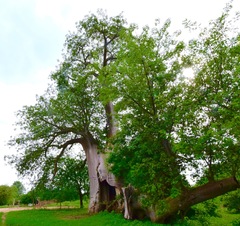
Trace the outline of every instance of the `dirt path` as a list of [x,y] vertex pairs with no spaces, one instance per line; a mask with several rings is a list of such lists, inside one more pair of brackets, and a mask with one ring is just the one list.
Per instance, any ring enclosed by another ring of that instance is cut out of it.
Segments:
[[6,213],[9,212],[14,211],[29,210],[34,209],[30,207],[13,207],[11,208],[0,208],[0,212]]

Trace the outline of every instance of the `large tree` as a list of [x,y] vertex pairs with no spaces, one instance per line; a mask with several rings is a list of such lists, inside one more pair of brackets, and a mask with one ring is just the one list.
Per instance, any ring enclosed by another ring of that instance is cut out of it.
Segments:
[[[114,75],[111,70],[112,65],[116,59],[116,55],[119,48],[121,35],[129,30],[126,26],[126,22],[121,15],[113,18],[108,18],[102,11],[98,11],[98,16],[94,15],[90,15],[77,24],[77,32],[68,34],[66,42],[66,52],[64,56],[64,60],[59,72],[53,75],[52,78],[57,81],[60,92],[65,92],[65,90],[79,89],[79,84],[83,78],[88,80],[91,79],[92,83],[85,87],[85,91],[89,93],[89,97],[93,105],[86,104],[81,106],[84,108],[83,114],[90,121],[81,128],[81,144],[86,154],[90,181],[90,204],[89,208],[90,212],[97,212],[105,209],[112,208],[115,199],[118,186],[114,176],[108,171],[105,159],[109,148],[108,139],[115,135],[117,130],[115,118],[114,107],[112,102],[114,99],[108,91],[109,82]],[[105,98],[107,94],[108,98]]]
[[[239,141],[239,115],[240,111],[239,104],[240,91],[239,62],[239,35],[230,31],[233,26],[228,18],[231,7],[228,6],[220,17],[210,23],[209,27],[201,30],[198,39],[191,40],[186,51],[182,53],[183,44],[179,43],[170,49],[168,43],[175,43],[169,39],[165,29],[155,30],[150,35],[147,29],[136,41],[130,40],[127,47],[130,53],[122,52],[122,65],[119,69],[118,90],[121,96],[118,106],[121,114],[121,130],[118,134],[110,160],[113,165],[112,169],[115,175],[123,180],[126,185],[130,184],[137,189],[128,189],[127,196],[140,192],[139,201],[152,220],[157,222],[166,223],[173,221],[177,214],[184,216],[190,206],[218,196],[235,189],[239,188],[239,160],[240,156]],[[189,171],[192,172],[191,181],[204,174],[206,179],[204,183],[199,186],[191,187],[186,180],[186,176]],[[128,210],[130,214],[129,218],[134,217],[134,211],[141,212],[135,198],[129,201]],[[184,66],[193,67],[194,77],[189,80],[181,76],[181,71]],[[158,49],[164,46],[163,52]]]
[[113,75],[111,72],[111,65],[114,61],[120,44],[119,40],[122,33],[127,31],[125,20],[120,16],[109,18],[101,11],[97,15],[90,15],[78,23],[76,32],[68,34],[65,45],[66,49],[63,61],[57,70],[51,76],[56,85],[49,88],[45,95],[38,98],[37,103],[33,106],[25,106],[22,111],[17,112],[20,118],[18,125],[25,131],[11,140],[9,145],[16,145],[25,152],[21,156],[13,157],[11,161],[16,164],[18,171],[22,174],[37,174],[38,182],[47,183],[50,177],[56,175],[58,162],[69,150],[73,144],[81,144],[85,152],[87,160],[90,183],[90,201],[89,212],[97,212],[105,209],[112,205],[116,195],[115,190],[118,186],[114,177],[108,170],[106,166],[105,154],[109,148],[108,139],[114,135],[117,129],[114,117],[114,112],[111,94],[108,99],[104,97],[108,89],[109,81]]
[[[211,22],[208,28],[203,29],[196,40],[191,40],[189,44],[178,41],[177,33],[169,34],[170,21],[166,21],[161,27],[158,22],[152,31],[147,26],[140,33],[133,24],[127,28],[125,20],[120,16],[109,18],[102,13],[88,16],[77,24],[77,32],[67,35],[65,57],[56,72],[51,75],[56,85],[49,89],[45,96],[39,97],[36,105],[27,107],[19,112],[20,119],[18,123],[24,132],[11,140],[10,144],[25,151],[11,158],[21,175],[34,173],[44,184],[57,173],[60,160],[69,152],[73,144],[81,144],[86,154],[90,184],[90,202],[89,211],[94,212],[115,207],[114,202],[117,192],[123,193],[126,219],[146,215],[156,222],[169,223],[180,213],[183,218],[190,206],[238,188],[239,166],[239,112],[239,36],[234,34],[230,37],[229,6],[217,20]],[[206,176],[206,182],[193,188],[186,179],[188,169],[193,172],[192,177],[200,175],[202,170]],[[191,80],[184,78],[183,73],[186,66],[193,68],[194,76]],[[110,152],[109,165],[106,160]]]

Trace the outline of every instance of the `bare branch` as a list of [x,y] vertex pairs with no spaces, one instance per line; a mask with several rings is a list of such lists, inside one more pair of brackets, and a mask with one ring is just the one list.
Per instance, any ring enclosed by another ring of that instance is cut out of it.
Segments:
[[66,149],[69,145],[72,145],[78,143],[82,144],[81,143],[85,140],[82,138],[76,138],[69,140],[65,142],[65,143],[58,147],[62,149],[60,153],[56,156],[54,166],[54,175],[56,175],[58,169],[56,168],[58,168],[57,165],[60,159],[64,154]]

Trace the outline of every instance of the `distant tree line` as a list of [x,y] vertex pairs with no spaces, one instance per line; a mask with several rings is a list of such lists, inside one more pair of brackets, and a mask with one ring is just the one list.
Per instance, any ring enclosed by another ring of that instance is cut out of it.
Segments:
[[0,205],[14,205],[20,203],[20,199],[23,194],[24,194],[25,190],[25,189],[21,182],[20,181],[16,181],[11,185],[13,186],[1,185],[0,186]]
[[66,157],[61,160],[58,165],[58,169],[53,179],[45,184],[38,184],[32,188],[29,192],[25,193],[25,189],[21,182],[19,181],[14,182],[12,186],[2,185],[0,187],[0,205],[30,204],[37,204],[39,200],[55,200],[58,202],[77,200],[79,200],[79,204],[82,209],[83,207],[83,202],[85,198],[88,198],[89,190],[89,185],[88,172],[86,164],[86,160],[84,160],[82,156],[78,156],[74,158]]

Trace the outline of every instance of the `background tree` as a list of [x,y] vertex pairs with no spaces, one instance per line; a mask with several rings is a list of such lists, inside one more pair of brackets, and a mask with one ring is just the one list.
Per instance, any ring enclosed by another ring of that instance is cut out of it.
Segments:
[[13,195],[13,191],[12,188],[6,185],[1,185],[0,188],[0,205],[3,205],[12,204]]
[[70,201],[80,199],[80,208],[83,208],[83,201],[85,197],[89,195],[89,183],[88,170],[86,164],[86,158],[84,161],[82,156],[74,157],[70,157],[68,156],[61,159],[58,163],[58,169],[52,180],[47,183],[43,184],[39,184],[35,189],[36,196],[42,201],[45,200],[57,200],[60,204],[64,201]]
[[12,185],[13,187],[14,185],[17,189],[18,196],[20,196],[25,193],[25,188],[23,184],[19,181],[15,181]]
[[20,201],[21,204],[37,204],[37,194],[35,190],[33,188],[31,191],[27,192],[27,193],[22,195]]
[[78,197],[80,201],[80,208],[83,208],[83,203],[84,197],[89,195],[89,185],[88,170],[86,164],[86,160],[83,160],[81,156],[76,157],[78,158],[73,158],[67,157],[61,160],[58,171],[55,177],[53,182],[60,192],[64,189],[73,189],[78,195]]
[[49,184],[49,185],[43,187],[39,186],[35,188],[35,191],[37,200],[37,204],[40,203],[45,203],[58,202],[60,205],[60,209],[62,205],[62,202],[66,201],[70,201],[77,200],[78,198],[78,194],[75,189],[76,188],[71,187],[57,186],[53,184]]
[[25,190],[24,186],[23,185],[20,181],[15,181],[12,185],[11,187],[13,191],[13,199],[14,197],[13,204],[15,204],[16,202],[20,202],[21,196],[24,194]]

